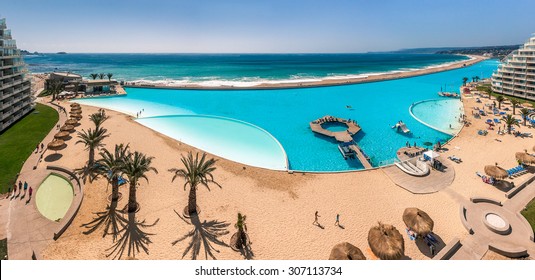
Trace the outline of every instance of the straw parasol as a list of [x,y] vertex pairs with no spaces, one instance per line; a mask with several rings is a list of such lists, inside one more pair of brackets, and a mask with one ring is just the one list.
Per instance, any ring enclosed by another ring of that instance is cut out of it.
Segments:
[[80,119],[82,118],[82,115],[79,113],[71,113],[70,116],[71,118]]
[[47,148],[51,150],[57,151],[62,149],[65,148],[65,143],[64,141],[59,139],[56,139],[51,142],[47,144]]
[[65,138],[69,136],[69,132],[67,131],[62,131],[54,135],[54,138],[59,139]]
[[413,231],[420,236],[424,236],[431,232],[432,232],[434,226],[434,222],[427,213],[417,208],[406,208],[404,212],[402,217],[405,224],[409,228]]
[[368,235],[368,243],[372,252],[378,257],[383,260],[394,260],[401,259],[404,254],[404,240],[402,236],[398,230],[394,226],[390,225],[383,224],[379,222],[378,225],[371,228]]
[[535,151],[535,146],[533,146],[532,150]]
[[82,110],[80,109],[71,109],[70,113],[73,114],[74,112],[74,114],[78,113],[82,113]]
[[61,131],[72,131],[74,130],[74,126],[70,125],[65,125],[61,127],[60,130]]
[[78,103],[72,103],[71,102],[70,107],[77,107],[78,106],[79,108],[80,104]]
[[353,245],[347,242],[343,242],[334,246],[329,257],[329,260],[366,260],[366,258],[360,249]]
[[68,125],[75,125],[79,122],[75,119],[70,119],[66,121],[65,124]]
[[526,152],[518,152],[516,153],[515,154],[515,158],[519,161],[524,164],[535,164],[535,157],[531,155]]
[[487,175],[497,179],[503,179],[507,177],[508,177],[508,175],[507,171],[497,165],[497,163],[494,165],[489,165],[485,166],[484,170]]

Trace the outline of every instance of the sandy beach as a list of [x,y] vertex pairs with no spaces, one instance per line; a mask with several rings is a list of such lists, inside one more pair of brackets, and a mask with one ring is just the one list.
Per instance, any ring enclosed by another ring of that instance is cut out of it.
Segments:
[[[444,161],[450,154],[462,158],[463,162],[455,165],[455,178],[452,185],[436,193],[421,195],[414,195],[393,183],[382,169],[336,174],[288,173],[255,168],[218,158],[215,178],[223,188],[212,187],[210,192],[201,186],[198,191],[198,204],[202,211],[199,216],[200,227],[209,232],[214,224],[220,223],[229,233],[216,238],[228,245],[235,230],[234,225],[238,211],[246,215],[248,231],[252,244],[253,259],[327,259],[332,247],[339,242],[349,242],[362,249],[368,259],[372,258],[367,241],[368,230],[379,221],[395,225],[405,238],[405,255],[410,259],[430,259],[428,248],[419,246],[407,237],[401,215],[406,207],[417,207],[427,212],[435,222],[434,232],[445,244],[457,237],[461,239],[468,235],[459,218],[459,204],[476,195],[502,200],[505,193],[481,181],[475,171],[483,172],[484,165],[498,163],[506,169],[517,165],[514,153],[533,146],[533,138],[517,138],[511,135],[498,135],[492,130],[488,136],[477,136],[477,130],[486,128],[482,120],[475,120],[468,116],[473,125],[464,128],[458,136],[444,147],[449,150],[441,155]],[[183,188],[183,179],[171,183],[172,174],[166,170],[180,166],[179,156],[196,149],[160,134],[133,121],[131,116],[107,110],[110,119],[103,124],[112,134],[105,140],[106,148],[111,149],[117,143],[129,143],[132,150],[140,151],[155,158],[153,162],[159,173],[148,173],[149,182],[141,181],[137,194],[141,209],[135,218],[156,225],[143,229],[151,234],[148,254],[138,252],[135,257],[139,259],[192,259],[192,251],[185,253],[192,239],[188,237],[174,245],[174,241],[182,238],[195,228],[177,216],[187,204],[187,193]],[[86,184],[84,200],[79,212],[66,232],[41,254],[46,259],[110,259],[108,248],[114,244],[111,235],[103,238],[100,230],[86,235],[82,225],[91,221],[97,216],[93,213],[105,210],[111,189],[103,178]],[[74,138],[67,141],[68,147],[61,151],[62,157],[51,164],[77,168],[83,166],[88,154]],[[242,255],[225,246],[212,244],[213,248],[200,248],[196,259],[211,259],[206,249],[217,259],[244,259]],[[84,117],[76,131],[92,127],[87,116],[99,109],[82,105]],[[481,106],[472,98],[464,98],[465,112],[470,112],[473,106]],[[319,211],[319,221],[325,229],[312,225],[315,211]],[[337,213],[343,228],[334,225]],[[119,190],[126,195],[129,190],[124,186]],[[119,201],[120,208],[126,204],[126,198]],[[520,131],[535,131],[521,126]]]
[[214,86],[201,85],[194,83],[179,86],[168,83],[144,81],[140,82],[128,82],[126,86],[130,87],[153,88],[189,89],[205,89],[209,90],[214,89],[271,89],[290,88],[313,87],[331,86],[342,85],[365,83],[389,80],[405,78],[424,75],[466,67],[487,59],[489,57],[470,55],[469,59],[461,61],[422,69],[406,71],[396,71],[388,73],[380,74],[359,75],[355,77],[341,78],[326,78],[319,80],[292,82],[267,82],[254,85],[240,86],[232,86],[228,85]]

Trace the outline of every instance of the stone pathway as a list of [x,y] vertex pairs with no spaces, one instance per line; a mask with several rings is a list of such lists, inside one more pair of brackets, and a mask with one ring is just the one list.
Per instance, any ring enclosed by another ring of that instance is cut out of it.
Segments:
[[[449,250],[453,252],[453,255],[449,257],[443,257],[446,252],[442,252],[434,258],[436,259],[449,259],[458,260],[481,259],[489,249],[511,258],[522,257],[528,255],[532,258],[535,256],[535,250],[534,233],[530,225],[520,212],[535,196],[535,182],[532,182],[523,189],[516,195],[502,203],[502,202],[484,198],[472,198],[470,202],[461,204],[460,218],[470,235],[460,242],[456,241],[447,245],[443,250]],[[490,215],[496,217],[495,224],[486,218]]]
[[[46,156],[46,151],[38,153],[33,152],[23,165],[18,180],[25,181],[34,189],[34,194],[31,200],[28,202],[28,195],[20,195],[17,191],[17,196],[13,197],[7,197],[1,201],[1,208],[5,210],[5,217],[0,220],[6,222],[0,228],[7,238],[8,256],[9,260],[23,259],[27,260],[38,254],[48,243],[53,241],[53,233],[56,228],[53,223],[42,216],[37,210],[35,204],[35,196],[38,186],[49,172],[45,169],[47,165],[40,161]],[[54,127],[42,141],[44,145],[52,141],[58,130]],[[66,114],[58,111],[59,115],[59,120],[57,124],[63,124],[68,118]],[[40,103],[58,110],[58,107],[48,104]]]

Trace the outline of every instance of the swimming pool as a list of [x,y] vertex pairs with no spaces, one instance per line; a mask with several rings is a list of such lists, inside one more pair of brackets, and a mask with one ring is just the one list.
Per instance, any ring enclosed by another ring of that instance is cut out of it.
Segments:
[[[468,67],[422,76],[387,81],[350,85],[310,88],[261,90],[183,90],[127,88],[127,96],[79,99],[79,103],[125,112],[135,116],[136,112],[143,111],[138,121],[143,124],[164,134],[171,134],[173,124],[167,118],[155,118],[149,121],[144,121],[147,117],[183,115],[204,115],[215,116],[237,120],[262,128],[275,138],[283,147],[289,162],[288,169],[315,172],[329,172],[362,169],[362,164],[357,160],[344,160],[339,151],[335,140],[313,133],[309,127],[309,122],[327,115],[356,120],[363,130],[353,137],[363,151],[370,156],[372,165],[378,166],[393,162],[399,147],[405,146],[407,141],[421,145],[425,142],[444,142],[453,137],[448,133],[439,131],[428,126],[413,118],[409,111],[411,105],[420,101],[439,98],[437,93],[446,82],[448,90],[458,89],[462,82],[462,77],[489,77],[499,64],[497,60],[487,60]],[[435,106],[425,122],[438,124],[442,127],[457,122],[458,112],[454,114],[450,111],[450,106]],[[195,127],[190,126],[188,132],[198,136],[201,132],[206,138],[219,139],[221,133],[220,129],[212,125],[206,124],[197,128],[204,131],[195,131]],[[225,140],[219,150],[230,150],[225,157],[231,160],[241,162],[241,152],[232,141]],[[391,127],[401,119],[413,133],[405,134],[396,132]],[[256,150],[263,150],[264,141],[258,141]],[[176,134],[173,138],[179,140],[186,136]],[[423,103],[417,110],[425,108]],[[200,148],[197,143],[190,144]],[[257,141],[251,141],[252,145]]]
[[137,119],[137,122],[161,132],[170,137],[218,156],[249,165],[277,170],[288,170],[288,163],[286,154],[280,143],[271,135],[266,131],[254,125],[242,121],[214,116],[188,115],[176,115],[170,116],[141,118]]
[[44,216],[50,220],[54,221],[58,221],[64,217],[71,205],[74,196],[73,187],[69,181],[59,175],[51,174],[46,177],[46,178],[41,184],[38,189],[35,196],[37,209]]
[[[457,121],[464,112],[462,102],[456,98],[442,98],[440,99],[427,100],[416,103],[410,107],[410,111],[415,118],[424,124],[432,128],[451,135],[455,135],[462,127],[462,122]],[[452,118],[452,116],[456,116],[456,118]],[[444,120],[450,120],[449,122]]]

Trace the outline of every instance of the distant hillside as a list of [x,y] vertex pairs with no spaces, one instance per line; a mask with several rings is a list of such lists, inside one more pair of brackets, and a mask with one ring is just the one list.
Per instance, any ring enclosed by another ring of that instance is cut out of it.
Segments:
[[510,45],[506,46],[493,46],[481,47],[465,48],[461,48],[446,50],[438,51],[435,53],[442,54],[455,54],[478,55],[483,55],[500,58],[501,59],[509,54],[515,50],[519,49],[520,45]]
[[392,52],[393,53],[421,54],[455,54],[478,55],[485,55],[493,57],[503,58],[504,57],[513,51],[518,49],[521,45],[508,45],[506,46],[496,46],[474,47],[452,47],[430,48],[422,48],[404,49]]
[[41,54],[37,52],[33,52],[33,53],[29,51],[25,50],[20,50],[21,55],[39,55]]

